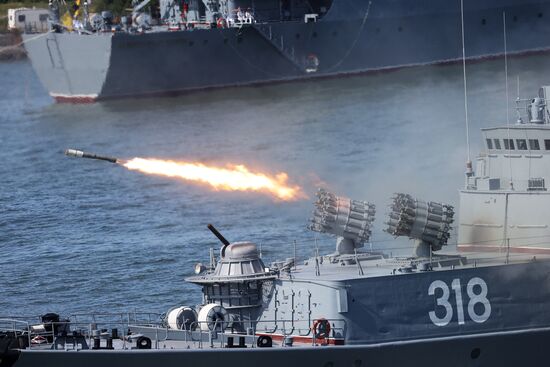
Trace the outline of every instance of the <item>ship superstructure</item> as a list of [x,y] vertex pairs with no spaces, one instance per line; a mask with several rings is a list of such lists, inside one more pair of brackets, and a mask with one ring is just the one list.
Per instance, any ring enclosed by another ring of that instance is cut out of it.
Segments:
[[477,158],[475,173],[468,176],[466,187],[460,191],[459,249],[467,251],[493,251],[503,253],[550,253],[550,194],[547,189],[550,178],[550,113],[547,103],[550,97],[550,86],[541,87],[537,97],[527,100],[518,100],[518,122],[498,127],[482,129],[485,147],[485,151]]
[[[199,89],[257,84],[350,74],[415,65],[455,61],[461,58],[461,8],[458,0],[432,0],[424,1],[390,0],[373,1],[355,0],[164,0],[160,2],[160,18],[155,20],[146,12],[148,0],[135,4],[131,15],[122,17],[120,23],[114,23],[112,14],[106,12],[89,17],[86,5],[82,5],[85,18],[74,23],[70,30],[59,22],[59,5],[52,1],[52,32],[45,36],[27,35],[25,46],[34,68],[45,87],[56,100],[84,102],[100,99],[173,94]],[[480,58],[503,54],[502,35],[502,12],[508,16],[508,50],[509,54],[544,50],[550,48],[550,21],[550,0],[483,0],[464,2],[465,40],[468,58]]]

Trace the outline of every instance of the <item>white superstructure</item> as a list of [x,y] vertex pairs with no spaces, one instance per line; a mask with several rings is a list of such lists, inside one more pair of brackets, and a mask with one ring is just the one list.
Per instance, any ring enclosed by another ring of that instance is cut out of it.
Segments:
[[14,9],[8,9],[8,29],[13,30],[19,30],[27,33],[48,32],[48,25],[49,13],[48,9],[30,8],[18,8]]
[[550,113],[547,102],[550,98],[550,86],[540,88],[539,96],[527,101],[518,100],[518,105],[525,102],[526,119],[519,117],[515,125],[482,129],[486,151],[476,158],[475,172],[467,178],[466,188],[460,191],[460,209],[458,243],[458,248],[467,251],[488,251],[550,253],[550,194],[547,189],[550,182]]

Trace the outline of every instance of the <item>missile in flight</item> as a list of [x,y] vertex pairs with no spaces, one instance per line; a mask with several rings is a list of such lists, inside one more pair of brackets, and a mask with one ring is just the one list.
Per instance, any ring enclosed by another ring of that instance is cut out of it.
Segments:
[[69,157],[93,159],[107,161],[113,163],[122,163],[122,161],[116,158],[112,157],[98,155],[90,153],[87,153],[79,150],[73,149],[66,149],[64,153]]

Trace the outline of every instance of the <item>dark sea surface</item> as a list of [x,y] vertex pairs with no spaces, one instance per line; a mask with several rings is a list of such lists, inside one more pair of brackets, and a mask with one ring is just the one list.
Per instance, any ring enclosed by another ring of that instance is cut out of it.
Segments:
[[[456,204],[464,178],[464,164],[466,160],[462,65],[427,66],[347,78],[202,92],[174,98],[129,100],[83,105],[55,104],[37,80],[28,61],[12,63],[0,63],[0,315],[37,315],[49,312],[67,314],[92,311],[117,312],[139,310],[163,312],[173,305],[201,303],[200,287],[184,283],[196,262],[207,262],[209,247],[219,248],[219,244],[205,226],[212,222],[230,241],[250,240],[262,245],[264,262],[292,257],[295,239],[300,260],[313,254],[316,237],[323,253],[333,250],[334,238],[314,234],[306,229],[316,189],[321,185],[339,194],[376,203],[378,213],[372,240],[375,248],[397,252],[411,245],[408,241],[394,241],[382,232],[389,199],[394,192],[407,192],[425,199]],[[245,164],[252,169],[269,173],[288,172],[291,182],[302,186],[310,199],[284,203],[259,193],[229,193],[174,179],[146,175],[104,162],[65,158],[63,150],[69,147],[122,158],[141,157],[198,161],[216,165]],[[504,59],[468,63],[468,85],[472,154],[474,158],[481,147],[480,127],[506,123]],[[539,86],[550,83],[550,54],[509,59],[510,120],[515,121],[514,101],[519,77],[521,97],[535,96]]]

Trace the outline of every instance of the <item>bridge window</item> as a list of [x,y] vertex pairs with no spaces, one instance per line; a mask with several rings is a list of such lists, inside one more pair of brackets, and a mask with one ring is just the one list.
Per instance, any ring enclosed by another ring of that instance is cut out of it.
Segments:
[[538,139],[529,139],[529,146],[530,150],[540,150],[540,147]]
[[501,148],[500,140],[498,139],[494,139],[493,138],[494,142],[495,149],[500,150]]
[[25,22],[26,18],[26,16],[24,15],[19,15],[18,18],[18,22]]
[[48,14],[40,14],[39,16],[39,20],[40,22],[44,22],[48,20],[49,16]]
[[528,181],[528,191],[546,191],[544,178],[530,178]]
[[525,139],[517,139],[516,141],[518,150],[527,150],[527,143]]
[[493,149],[493,147],[492,140],[490,139],[486,139],[487,147],[489,149]]
[[546,150],[550,150],[550,139],[546,139],[544,140],[545,144],[545,148]]
[[505,150],[515,150],[514,143],[513,139],[503,139],[504,142],[504,146]]

